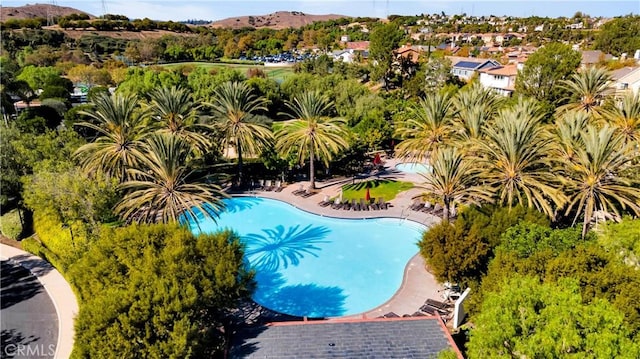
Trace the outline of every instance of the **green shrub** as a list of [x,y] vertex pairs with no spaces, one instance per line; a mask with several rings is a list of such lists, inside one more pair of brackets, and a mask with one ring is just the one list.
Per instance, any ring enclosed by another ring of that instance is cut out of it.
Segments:
[[104,230],[91,248],[68,272],[70,280],[80,295],[82,303],[76,322],[76,339],[73,358],[211,358],[221,353],[225,343],[221,328],[226,325],[230,309],[237,308],[240,299],[247,299],[254,287],[251,273],[245,268],[242,245],[235,234],[227,232],[195,236],[188,230],[174,225],[145,225]]
[[30,237],[25,239],[20,242],[23,250],[41,258],[47,261],[63,274],[66,272],[67,267],[60,259],[60,258],[44,246],[36,237]]
[[458,359],[458,355],[457,354],[453,349],[449,348],[444,350],[443,350],[438,353],[437,359]]
[[598,241],[606,248],[620,255],[628,265],[640,267],[640,219],[633,220],[630,218],[626,218],[619,223],[609,222],[604,225],[601,232],[598,236]]
[[36,212],[34,215],[34,229],[42,246],[47,250],[44,254],[47,258],[55,258],[57,265],[53,264],[58,268],[63,271],[70,265],[79,259],[82,254],[86,251],[89,245],[89,241],[86,236],[86,232],[82,223],[76,222],[67,225],[63,225],[55,214],[50,212]]
[[22,226],[19,215],[18,211],[19,210],[15,209],[3,214],[0,218],[0,233],[5,236],[9,238],[14,240],[18,240],[19,236],[22,232]]
[[423,234],[422,240],[418,244],[422,255],[438,280],[457,282],[464,286],[478,286],[481,276],[486,272],[488,263],[493,256],[493,249],[500,244],[500,237],[508,228],[523,221],[549,226],[549,219],[543,214],[535,210],[518,206],[512,208],[491,206],[478,207],[472,206],[462,211],[457,219],[451,224],[442,223],[433,227]]

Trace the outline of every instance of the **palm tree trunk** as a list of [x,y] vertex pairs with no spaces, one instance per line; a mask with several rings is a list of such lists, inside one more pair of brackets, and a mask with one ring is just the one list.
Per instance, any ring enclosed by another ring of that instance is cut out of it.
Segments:
[[313,146],[311,146],[310,153],[310,189],[315,189],[315,178],[314,159],[314,155]]
[[444,200],[443,219],[446,223],[450,223],[450,207],[451,201],[448,196],[446,196],[442,199]]
[[238,183],[241,187],[242,185],[242,178],[243,180],[242,172],[242,168],[243,164],[242,159],[242,151],[241,146],[239,141],[236,142],[236,146],[238,157]]
[[584,215],[584,219],[582,233],[582,239],[584,239],[585,238],[589,228],[589,224],[592,216],[592,211],[586,207]]

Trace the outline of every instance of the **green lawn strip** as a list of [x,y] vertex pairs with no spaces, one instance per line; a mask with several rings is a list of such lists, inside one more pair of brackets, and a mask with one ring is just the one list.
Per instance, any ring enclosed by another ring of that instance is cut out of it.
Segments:
[[397,194],[408,190],[413,187],[413,183],[389,180],[370,180],[342,186],[343,197],[342,195],[343,200],[360,199],[365,198],[367,189],[368,188],[370,192],[370,197],[377,199],[381,197],[386,201],[394,199]]
[[275,80],[283,80],[287,77],[293,74],[293,67],[265,67],[264,65],[246,64],[222,63],[194,62],[182,62],[180,63],[173,63],[163,64],[162,67],[173,68],[180,66],[192,66],[203,67],[207,69],[226,67],[232,68],[243,72],[252,68],[257,68],[262,70],[269,78],[273,78]]

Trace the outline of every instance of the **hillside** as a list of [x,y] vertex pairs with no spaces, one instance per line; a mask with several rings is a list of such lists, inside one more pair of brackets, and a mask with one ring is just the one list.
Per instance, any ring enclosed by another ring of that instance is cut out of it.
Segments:
[[93,18],[93,16],[75,8],[45,4],[34,4],[32,5],[28,5],[17,7],[1,7],[0,21],[6,21],[12,19],[47,18],[49,14],[56,16],[64,16],[72,14],[86,14]]
[[290,28],[298,28],[317,21],[325,21],[347,17],[348,16],[334,14],[322,15],[313,15],[295,11],[279,11],[271,14],[256,16],[248,16],[234,17],[216,21],[208,25],[209,26],[220,28],[240,28],[244,27],[265,28],[279,29]]

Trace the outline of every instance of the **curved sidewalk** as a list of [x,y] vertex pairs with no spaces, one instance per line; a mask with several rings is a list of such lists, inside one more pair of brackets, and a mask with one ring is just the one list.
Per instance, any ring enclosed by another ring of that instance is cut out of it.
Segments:
[[46,261],[19,249],[4,244],[0,244],[0,258],[8,260],[15,264],[19,265],[30,271],[40,282],[53,302],[58,319],[58,337],[54,359],[64,359],[69,358],[73,349],[74,339],[74,320],[78,312],[78,303],[74,292],[61,274]]

